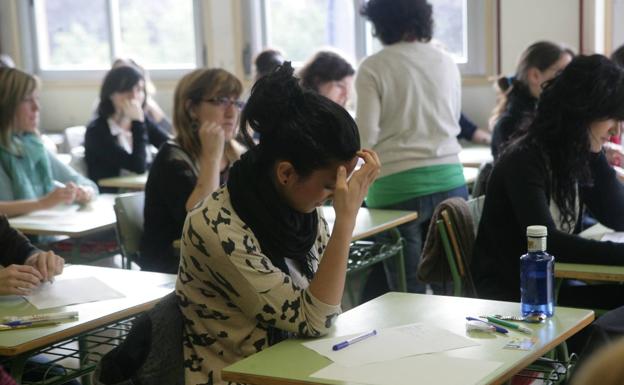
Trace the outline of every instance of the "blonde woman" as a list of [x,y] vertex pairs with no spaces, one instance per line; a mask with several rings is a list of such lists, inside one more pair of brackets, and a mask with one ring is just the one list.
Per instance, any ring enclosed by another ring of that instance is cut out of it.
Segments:
[[45,149],[38,132],[40,108],[39,99],[39,81],[34,76],[14,68],[0,68],[0,138],[0,212],[10,216],[25,214],[34,211],[53,207],[62,203],[87,203],[98,190],[95,184],[58,160],[54,154]]
[[242,91],[242,84],[233,74],[221,69],[197,69],[181,79],[176,89],[174,99],[174,126],[176,137],[162,146],[153,163],[146,186],[144,215],[145,221],[139,264],[145,270],[173,273],[177,271],[179,258],[173,253],[172,242],[180,237],[186,213],[226,181],[230,167],[240,156],[245,148],[234,139],[237,133],[239,114],[243,104],[239,99]]

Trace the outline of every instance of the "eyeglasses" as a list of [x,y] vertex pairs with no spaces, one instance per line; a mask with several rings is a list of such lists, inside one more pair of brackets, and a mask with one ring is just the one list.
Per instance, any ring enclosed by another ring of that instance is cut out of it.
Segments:
[[205,102],[212,104],[212,105],[226,109],[233,105],[238,109],[240,110],[244,107],[245,103],[244,102],[240,100],[236,100],[225,97],[215,97],[217,98],[203,99],[204,103]]

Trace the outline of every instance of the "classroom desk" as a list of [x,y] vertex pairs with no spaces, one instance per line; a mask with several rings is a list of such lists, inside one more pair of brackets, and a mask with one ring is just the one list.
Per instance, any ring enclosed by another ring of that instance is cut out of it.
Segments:
[[102,187],[106,187],[126,189],[131,190],[144,190],[146,182],[148,177],[148,172],[143,174],[139,174],[117,177],[106,178],[98,180],[98,185]]
[[[499,384],[503,383],[544,354],[591,323],[595,317],[592,310],[557,307],[554,317],[541,324],[525,324],[534,330],[534,335],[540,339],[531,351],[501,349],[510,338],[500,335],[484,337],[476,335],[468,335],[465,330],[465,317],[470,315],[475,316],[486,314],[520,314],[520,304],[516,303],[454,297],[400,293],[388,293],[342,314],[338,318],[329,336],[341,336],[373,329],[384,328],[417,322],[427,323],[476,340],[482,345],[436,353],[455,357],[503,362],[501,366],[484,377],[478,384]],[[222,373],[224,380],[254,385],[319,384],[351,384],[346,382],[329,381],[310,377],[311,374],[330,364],[330,360],[301,345],[302,339],[292,339],[280,343],[225,368]],[[510,332],[513,336],[520,336],[520,333]],[[415,382],[419,373],[414,373]]]
[[[416,219],[419,215],[414,211],[391,210],[360,208],[357,215],[352,237],[352,241],[356,241],[389,230],[398,226]],[[328,223],[330,234],[333,228],[335,220],[335,213],[333,207],[329,206],[322,206],[323,215]],[[180,239],[173,241],[174,248],[180,248]]]
[[[417,212],[413,211],[395,210],[376,209],[360,208],[356,218],[356,223],[353,232],[352,241],[356,241],[394,228],[405,223],[415,220],[418,216]],[[332,231],[335,220],[335,212],[332,206],[322,206],[323,215],[328,223],[330,232]]]
[[8,219],[11,226],[26,234],[33,235],[62,235],[74,238],[80,237],[115,227],[116,219],[113,207],[115,194],[100,194],[91,202],[85,206],[73,205],[60,205],[52,209],[36,211],[28,214]]
[[482,163],[494,161],[493,160],[490,147],[486,146],[475,146],[473,147],[467,147],[462,149],[459,154],[459,158],[461,163],[464,167],[480,167]]
[[176,275],[81,265],[71,265],[66,267],[64,273],[57,279],[95,277],[126,296],[122,298],[72,305],[42,310],[38,310],[23,298],[15,296],[0,297],[0,317],[15,315],[19,316],[49,312],[79,311],[79,317],[76,321],[62,323],[57,325],[0,332],[0,356],[5,359],[9,358],[11,363],[18,365],[23,365],[23,361],[37,351],[56,343],[82,334],[89,331],[136,315],[150,309],[162,297],[171,292],[175,284]]
[[474,183],[477,178],[479,171],[480,170],[476,167],[464,167],[463,170],[464,177],[467,185],[475,184]]
[[578,264],[555,262],[555,277],[559,279],[569,279],[588,280],[610,282],[624,282],[624,266],[598,265],[582,264]]
[[[589,264],[578,264],[555,262],[555,277],[559,279],[568,279],[589,280],[609,282],[624,282],[624,266],[601,265]],[[599,240],[606,234],[614,231],[599,223],[583,231],[579,235],[585,238]]]

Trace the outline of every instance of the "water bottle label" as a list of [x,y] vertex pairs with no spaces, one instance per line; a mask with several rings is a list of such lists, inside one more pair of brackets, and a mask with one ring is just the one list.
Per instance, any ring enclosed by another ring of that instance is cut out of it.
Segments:
[[546,237],[536,237],[538,238],[531,237],[527,237],[528,246],[528,250],[529,252],[540,251],[545,251],[546,249]]

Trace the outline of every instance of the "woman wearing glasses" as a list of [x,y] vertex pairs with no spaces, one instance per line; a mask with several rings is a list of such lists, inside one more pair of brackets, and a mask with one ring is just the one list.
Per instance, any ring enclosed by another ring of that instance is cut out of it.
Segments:
[[156,126],[150,119],[145,117],[143,108],[146,100],[144,76],[135,68],[126,66],[113,69],[109,71],[103,82],[100,93],[100,100],[97,111],[98,115],[88,126],[85,137],[85,158],[89,177],[96,182],[103,178],[119,176],[127,171],[138,173],[142,173],[146,171],[150,162],[150,155],[147,148],[150,143],[157,148],[169,139],[168,134]]
[[174,112],[173,121],[176,137],[162,146],[152,165],[145,192],[144,227],[139,264],[143,270],[177,273],[179,258],[173,250],[172,242],[180,238],[186,213],[226,181],[230,167],[242,154],[245,148],[234,139],[237,133],[239,113],[243,103],[239,100],[242,90],[242,84],[233,74],[221,69],[198,69],[184,76],[177,85],[174,98]]

